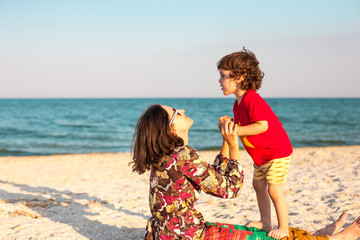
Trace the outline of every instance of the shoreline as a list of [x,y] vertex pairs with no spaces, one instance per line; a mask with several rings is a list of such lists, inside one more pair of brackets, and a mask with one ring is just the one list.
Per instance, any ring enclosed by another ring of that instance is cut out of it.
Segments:
[[[21,155],[0,155],[0,161],[2,159],[1,158],[14,157],[41,157],[62,156],[76,155],[101,154],[131,154],[131,152],[130,151],[126,151],[120,152],[122,151],[118,152],[93,152],[73,153],[63,153],[45,154],[41,154]],[[343,147],[355,147],[360,146],[360,145],[329,145],[327,146],[306,146],[294,147],[293,145],[293,149],[312,148],[322,148]],[[222,147],[218,146],[220,147],[215,147],[205,148],[197,151],[200,152],[213,152],[220,151]],[[245,150],[245,148],[241,146],[239,147],[240,151]]]
[[[141,175],[132,172],[128,164],[131,160],[130,153],[98,153],[20,156],[0,156],[0,240],[19,239],[142,239],[147,220],[150,215],[148,205],[148,173]],[[291,227],[298,227],[309,231],[319,229],[337,219],[344,209],[348,211],[347,226],[360,215],[359,192],[360,168],[360,146],[295,147],[289,173],[288,182],[284,187],[289,207],[289,222]],[[202,192],[199,200],[194,206],[203,214],[206,221],[243,224],[251,220],[258,220],[259,216],[255,194],[251,186],[252,172],[252,160],[242,148],[239,155],[245,172],[245,180],[241,196],[235,199],[226,200],[207,195]],[[203,159],[211,163],[218,151],[198,151]],[[277,224],[275,211],[272,207],[273,225]]]

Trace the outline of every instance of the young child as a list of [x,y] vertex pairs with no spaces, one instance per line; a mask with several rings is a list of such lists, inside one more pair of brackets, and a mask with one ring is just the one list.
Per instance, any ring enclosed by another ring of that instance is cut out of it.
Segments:
[[[251,222],[246,226],[251,227],[255,227],[269,232],[269,236],[278,239],[289,235],[288,226],[288,207],[286,199],[282,189],[287,179],[288,169],[292,152],[292,146],[287,134],[278,118],[274,113],[271,108],[260,95],[256,92],[261,86],[262,80],[264,75],[259,68],[259,63],[254,54],[244,48],[243,51],[237,52],[224,56],[217,64],[220,75],[219,82],[224,95],[234,94],[236,97],[233,108],[234,121],[238,126],[237,133],[241,140],[245,148],[254,161],[254,169],[253,184],[257,197],[261,220],[257,222]],[[271,212],[269,195],[275,207],[278,221],[278,229],[272,231],[271,220]],[[222,122],[230,119],[230,116],[223,116],[219,118],[219,127]]]

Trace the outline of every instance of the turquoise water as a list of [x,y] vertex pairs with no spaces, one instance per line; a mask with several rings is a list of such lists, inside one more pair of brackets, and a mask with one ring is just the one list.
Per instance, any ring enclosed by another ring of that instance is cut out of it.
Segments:
[[[74,153],[107,152],[129,152],[136,122],[142,111],[150,104],[157,103],[185,109],[187,115],[195,121],[190,133],[189,140],[191,145],[199,150],[218,149],[222,140],[217,128],[218,117],[222,115],[232,115],[233,98],[190,99],[183,99],[0,99],[0,156],[15,155],[40,155]],[[266,100],[278,116],[287,132],[294,147],[313,146],[360,145],[360,98],[344,99],[308,99],[286,98],[270,98]]]

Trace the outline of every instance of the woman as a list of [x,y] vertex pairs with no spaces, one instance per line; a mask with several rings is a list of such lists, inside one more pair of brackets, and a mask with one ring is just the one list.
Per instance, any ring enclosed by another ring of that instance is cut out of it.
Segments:
[[[201,159],[197,151],[188,145],[188,132],[194,121],[187,116],[184,110],[178,110],[167,106],[151,105],[140,117],[137,124],[133,142],[133,170],[141,174],[150,169],[150,190],[149,203],[152,216],[148,221],[146,229],[145,239],[268,239],[273,239],[267,236],[267,232],[261,231],[254,228],[249,229],[243,226],[225,224],[209,223],[205,222],[201,213],[194,208],[194,204],[197,200],[201,191],[222,198],[233,198],[238,196],[243,183],[243,173],[240,165],[237,161],[239,154],[237,131],[237,125],[230,121],[226,121],[219,127],[223,138],[221,152],[216,157],[213,165],[210,165]],[[355,239],[360,236],[360,217],[355,222],[342,232],[329,236],[311,236],[305,231],[290,228],[290,239],[329,239],[335,240],[340,239]],[[325,234],[332,234],[331,228],[324,228]]]

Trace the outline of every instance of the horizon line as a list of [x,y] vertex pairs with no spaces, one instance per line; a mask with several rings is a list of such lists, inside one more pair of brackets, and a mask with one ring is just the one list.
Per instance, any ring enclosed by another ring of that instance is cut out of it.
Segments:
[[[86,99],[235,99],[235,97],[229,98],[231,97],[4,97],[0,97],[0,100],[48,100],[55,99],[64,100],[69,99],[67,100]],[[356,99],[360,98],[360,96],[356,97],[352,96],[340,97],[309,97],[311,96],[306,97],[302,97],[296,96],[298,97],[264,97],[262,98],[269,99]]]

